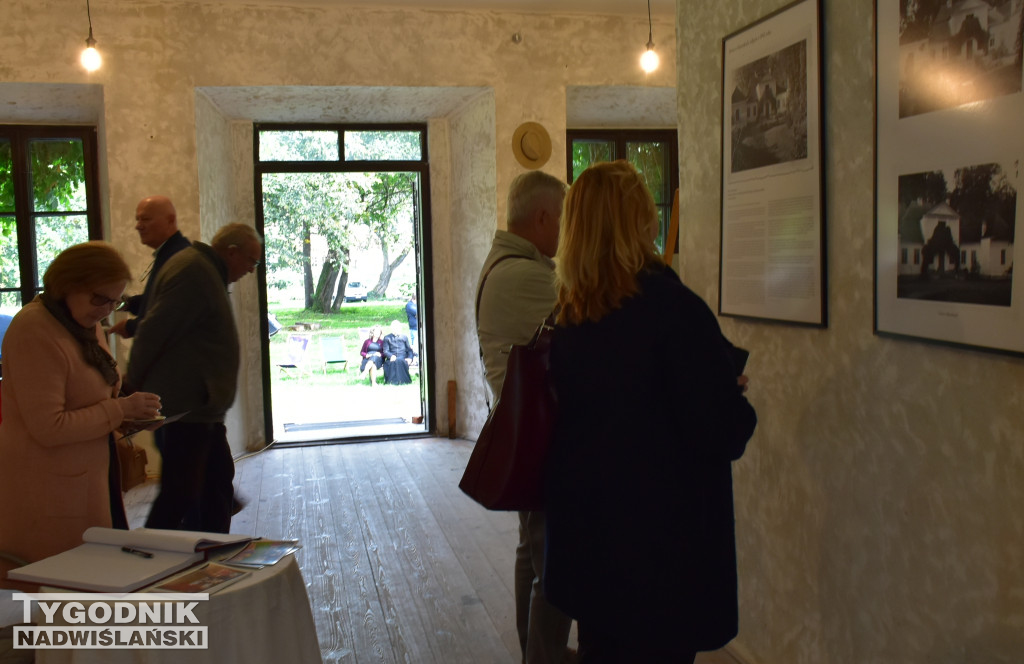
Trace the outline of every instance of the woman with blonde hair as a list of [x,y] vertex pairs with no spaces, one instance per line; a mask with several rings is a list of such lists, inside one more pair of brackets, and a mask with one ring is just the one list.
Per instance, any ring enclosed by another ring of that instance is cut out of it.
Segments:
[[[580,664],[651,662],[692,662],[697,651],[719,648],[737,633],[736,571],[730,462],[739,458],[757,423],[754,411],[743,395],[746,378],[739,375],[712,311],[658,258],[654,243],[658,225],[654,201],[635,168],[623,161],[597,164],[581,174],[567,193],[557,254],[558,316],[551,349],[551,375],[559,400],[559,414],[548,468],[546,585],[549,601],[580,622]],[[637,339],[654,329],[654,345],[637,358]],[[600,356],[604,362],[579,361]]]
[[[156,394],[138,392],[126,397],[118,397],[122,378],[108,347],[101,323],[119,305],[131,273],[115,248],[99,241],[72,246],[56,256],[43,276],[44,291],[15,315],[3,340],[4,374],[2,384],[3,416],[0,435],[0,551],[30,563],[80,545],[83,532],[91,526],[126,527],[112,434],[126,421],[155,418],[161,403]],[[6,572],[2,573],[0,585],[5,585]]]

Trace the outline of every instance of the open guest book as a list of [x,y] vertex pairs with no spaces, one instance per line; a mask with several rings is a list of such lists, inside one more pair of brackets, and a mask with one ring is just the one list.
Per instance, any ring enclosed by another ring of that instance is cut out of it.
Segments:
[[41,585],[98,592],[129,592],[146,586],[204,559],[208,550],[251,541],[251,536],[200,532],[141,528],[132,530],[91,527],[83,535],[83,544],[64,552],[8,572],[8,578]]

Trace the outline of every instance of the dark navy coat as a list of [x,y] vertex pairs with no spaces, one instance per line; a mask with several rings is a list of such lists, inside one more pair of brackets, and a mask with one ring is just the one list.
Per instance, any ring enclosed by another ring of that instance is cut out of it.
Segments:
[[736,635],[738,627],[737,588],[731,462],[741,457],[757,423],[755,412],[736,384],[737,372],[730,349],[709,307],[668,268],[658,265],[639,275],[640,292],[598,322],[556,327],[552,344],[551,373],[559,401],[559,413],[546,481],[547,545],[545,584],[549,601],[592,629],[607,629],[655,642],[666,639],[702,650],[718,649]]

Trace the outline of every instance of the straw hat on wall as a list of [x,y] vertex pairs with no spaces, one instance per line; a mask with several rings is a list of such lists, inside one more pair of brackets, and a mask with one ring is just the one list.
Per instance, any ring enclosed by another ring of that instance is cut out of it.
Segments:
[[550,138],[543,126],[535,122],[525,122],[515,130],[512,141],[512,147],[514,155],[521,165],[528,169],[537,169],[542,167],[550,158],[552,146]]

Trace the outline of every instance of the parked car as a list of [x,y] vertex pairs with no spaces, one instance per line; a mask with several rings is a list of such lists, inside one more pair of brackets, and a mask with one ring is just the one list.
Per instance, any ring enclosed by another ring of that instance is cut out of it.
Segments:
[[348,302],[360,301],[367,302],[368,288],[360,282],[349,282],[346,287],[344,300]]

